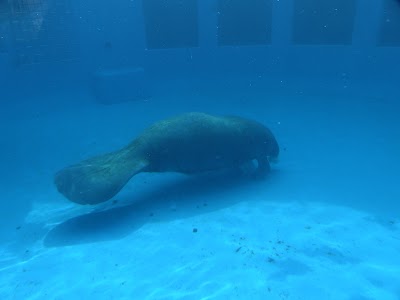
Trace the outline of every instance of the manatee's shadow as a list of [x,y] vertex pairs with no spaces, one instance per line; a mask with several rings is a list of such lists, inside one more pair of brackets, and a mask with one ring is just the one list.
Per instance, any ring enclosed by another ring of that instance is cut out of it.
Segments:
[[[255,180],[252,176],[243,176],[231,172],[222,174],[208,174],[193,176],[181,177],[172,182],[156,185],[152,190],[140,195],[138,201],[124,206],[114,207],[101,211],[93,212],[71,218],[57,225],[49,231],[44,240],[44,247],[55,247],[96,242],[103,241],[121,239],[139,228],[147,222],[161,222],[176,219],[185,218],[217,210],[234,205],[242,200],[236,196],[229,196],[256,185],[268,183],[268,178]],[[208,196],[213,200],[207,201]]]

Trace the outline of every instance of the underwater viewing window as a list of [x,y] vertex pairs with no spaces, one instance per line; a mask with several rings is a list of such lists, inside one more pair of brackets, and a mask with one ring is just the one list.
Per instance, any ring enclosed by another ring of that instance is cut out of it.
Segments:
[[381,25],[380,32],[378,39],[378,46],[400,46],[400,1],[384,0],[384,9],[381,21]]
[[2,32],[0,28],[0,53],[6,53],[8,52],[6,44],[6,41],[3,35],[2,36]]
[[239,0],[218,0],[218,45],[223,46],[263,45],[271,43],[272,11],[272,1],[268,0],[249,0],[245,1]]
[[198,5],[197,0],[147,0],[143,2],[143,7],[145,23],[146,39],[147,48],[150,49],[177,48],[194,47],[198,46]]
[[9,17],[9,42],[13,49],[13,58],[16,65],[26,65],[62,61],[72,61],[76,56],[73,49],[78,42],[74,43],[76,34],[74,30],[69,0],[60,0],[54,2],[43,0],[16,0],[11,2],[7,9],[7,13]]
[[0,2],[0,53],[6,53],[8,52],[7,45],[7,39],[9,31],[9,27],[8,10],[7,2]]
[[337,0],[333,1],[327,0],[294,0],[293,35],[293,41],[295,44],[336,45],[346,45],[352,43],[352,38],[354,22],[356,11],[356,0]]

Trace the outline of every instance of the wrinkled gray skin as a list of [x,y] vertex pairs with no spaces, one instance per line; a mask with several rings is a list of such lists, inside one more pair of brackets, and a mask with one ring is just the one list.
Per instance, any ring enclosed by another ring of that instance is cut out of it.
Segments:
[[188,174],[239,167],[254,160],[257,160],[257,172],[264,173],[269,171],[269,160],[278,158],[279,152],[279,146],[271,131],[258,122],[238,117],[219,117],[201,113],[188,113],[157,122],[145,130],[133,141],[127,146],[118,151],[95,157],[65,168],[58,172],[55,177],[55,183],[60,193],[70,200],[80,204],[96,204],[106,201],[111,198],[136,174],[142,172],[176,172]]

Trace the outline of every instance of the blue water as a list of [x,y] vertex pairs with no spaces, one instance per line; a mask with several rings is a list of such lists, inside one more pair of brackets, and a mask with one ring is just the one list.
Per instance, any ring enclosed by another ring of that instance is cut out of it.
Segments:
[[[398,187],[400,162],[400,87],[400,3],[395,0],[366,1],[256,0],[121,1],[115,4],[88,0],[16,0],[0,2],[0,163],[0,299],[341,299],[345,300],[400,299],[400,192]],[[252,176],[224,173],[189,176],[172,173],[144,173],[137,175],[110,201],[95,206],[83,206],[71,202],[59,193],[53,183],[55,173],[66,166],[95,155],[119,149],[127,144],[153,122],[192,110],[218,115],[237,115],[259,121],[272,130],[280,145],[280,157],[265,180],[255,180]]]

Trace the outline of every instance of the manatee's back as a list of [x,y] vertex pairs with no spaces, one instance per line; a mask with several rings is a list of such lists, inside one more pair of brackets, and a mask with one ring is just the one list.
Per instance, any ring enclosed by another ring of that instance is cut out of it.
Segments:
[[202,113],[189,113],[158,122],[143,132],[135,142],[145,145],[142,155],[151,163],[147,170],[155,172],[172,171],[186,173],[194,173],[236,166],[256,158],[271,156],[277,156],[279,152],[279,147],[272,133],[264,126],[257,122],[237,117],[217,117]]

